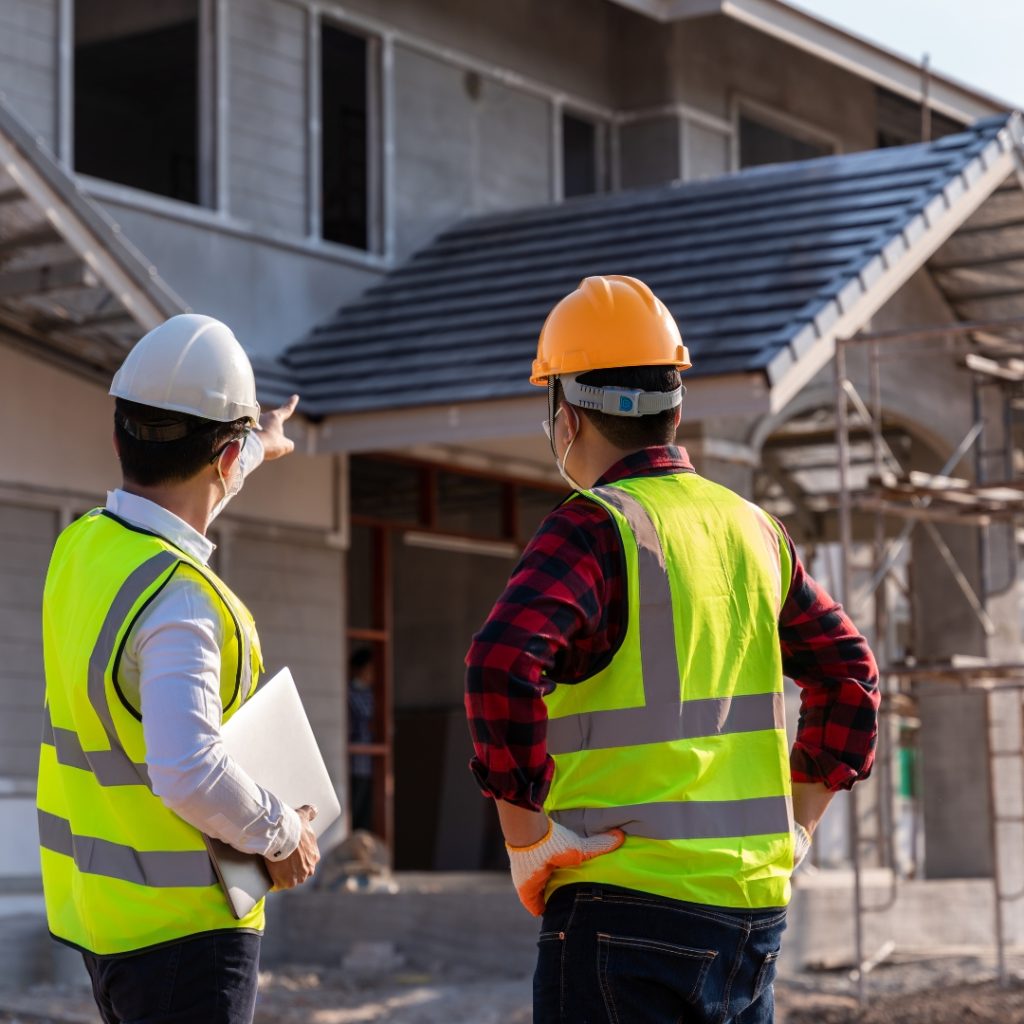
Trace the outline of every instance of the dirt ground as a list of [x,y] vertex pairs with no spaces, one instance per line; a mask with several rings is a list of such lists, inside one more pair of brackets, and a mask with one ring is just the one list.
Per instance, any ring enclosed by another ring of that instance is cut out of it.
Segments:
[[[475,978],[438,978],[423,974],[395,972],[360,979],[339,970],[292,967],[263,974],[255,1024],[470,1024],[531,1024],[529,978],[488,982]],[[777,983],[778,1024],[1024,1024],[1024,974],[1016,969],[1012,984],[1004,989],[991,980],[992,963],[982,958],[944,959],[890,965],[871,976],[871,998],[866,1008],[858,1008],[846,973],[806,974]],[[97,1024],[98,1020],[86,990],[48,987],[22,993],[0,993],[0,1021],[4,1024]]]

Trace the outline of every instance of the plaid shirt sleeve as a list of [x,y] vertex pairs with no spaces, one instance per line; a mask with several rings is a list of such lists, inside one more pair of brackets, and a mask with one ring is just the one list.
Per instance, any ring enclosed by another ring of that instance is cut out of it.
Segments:
[[793,561],[793,579],[780,615],[779,630],[784,672],[801,688],[801,705],[796,738],[791,753],[791,774],[793,782],[822,782],[831,790],[848,789],[858,781],[869,777],[877,739],[877,717],[880,701],[877,664],[866,642],[843,610],[806,571],[786,533]]
[[589,500],[572,500],[549,514],[524,552],[505,589],[467,654],[465,705],[475,753],[470,766],[484,794],[532,810],[541,810],[555,766],[546,749],[547,711],[542,698],[559,682],[571,682],[608,659],[615,633],[607,628],[617,618],[624,576],[617,532],[609,515]]
[[[540,810],[549,789],[554,766],[546,750],[547,711],[542,699],[557,683],[571,684],[602,669],[615,651],[624,616],[624,560],[617,531],[608,513],[590,501],[573,499],[548,515],[525,551],[508,584],[467,654],[465,704],[475,755],[470,766],[484,794],[532,810]],[[871,652],[846,615],[805,570],[787,536],[793,556],[793,580],[778,621],[784,671],[801,687],[801,714],[791,758],[792,779],[798,782],[823,782],[831,789],[847,788],[870,773],[877,733],[877,670]]]

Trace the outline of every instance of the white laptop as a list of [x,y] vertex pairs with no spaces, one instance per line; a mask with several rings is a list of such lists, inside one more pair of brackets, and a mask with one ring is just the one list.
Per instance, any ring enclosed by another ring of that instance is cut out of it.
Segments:
[[[317,808],[318,814],[311,827],[319,838],[341,815],[341,807],[289,669],[284,668],[260,688],[223,726],[222,737],[226,751],[252,779],[294,809],[310,803]],[[272,882],[262,857],[243,853],[216,839],[205,837],[214,866],[235,917],[241,919],[271,890]]]

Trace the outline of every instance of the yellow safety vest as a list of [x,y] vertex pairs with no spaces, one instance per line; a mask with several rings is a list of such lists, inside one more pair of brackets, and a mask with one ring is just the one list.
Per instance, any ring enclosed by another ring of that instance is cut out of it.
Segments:
[[557,685],[545,699],[548,712],[548,749],[556,765],[545,809],[558,822],[586,836],[618,826],[628,834],[618,851],[554,873],[546,895],[566,884],[584,882],[609,884],[710,906],[753,909],[787,905],[793,861],[791,792],[777,616],[791,580],[791,557],[784,537],[770,516],[732,492],[691,472],[667,476],[632,478],[582,493],[608,510],[619,531],[625,556],[628,616],[621,644],[607,666],[581,683]]
[[244,605],[213,572],[163,538],[127,524],[107,511],[94,510],[73,523],[58,538],[48,571],[43,600],[43,636],[46,694],[37,801],[43,883],[50,931],[57,939],[98,955],[124,953],[219,929],[263,930],[263,901],[243,920],[235,920],[217,882],[201,833],[167,808],[150,789],[138,694],[127,693],[117,669],[131,629],[144,609],[174,575],[186,575],[208,592],[221,617],[221,697],[226,721],[255,689],[262,661],[253,618]]

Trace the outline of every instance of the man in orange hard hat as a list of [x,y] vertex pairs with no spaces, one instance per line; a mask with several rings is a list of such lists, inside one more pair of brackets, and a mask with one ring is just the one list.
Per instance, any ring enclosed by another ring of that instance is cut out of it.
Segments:
[[[547,431],[556,465],[575,493],[545,518],[467,655],[466,707],[476,754],[471,768],[484,792],[495,800],[519,897],[531,913],[543,916],[534,986],[535,1023],[602,1021],[768,1024],[775,1018],[772,986],[793,871],[810,848],[812,833],[836,790],[848,788],[870,772],[877,732],[877,670],[869,648],[838,605],[807,575],[782,524],[750,502],[696,474],[684,450],[674,445],[689,358],[672,315],[645,284],[628,276],[590,277],[553,308],[542,329],[531,383],[548,386]],[[791,753],[787,746],[782,689],[785,674],[802,688],[801,721]]]

